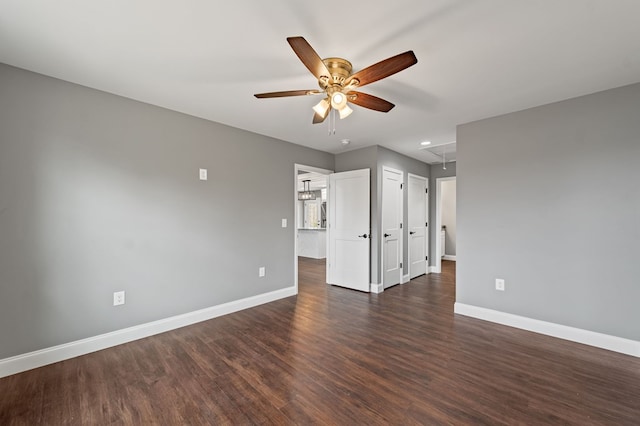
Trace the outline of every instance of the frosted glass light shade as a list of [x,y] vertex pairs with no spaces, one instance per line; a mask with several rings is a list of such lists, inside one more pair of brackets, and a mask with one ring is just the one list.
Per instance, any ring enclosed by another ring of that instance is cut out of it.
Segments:
[[343,119],[349,116],[353,111],[349,106],[345,104],[340,110],[339,108],[339,113],[340,119]]
[[331,99],[331,106],[335,109],[340,110],[345,107],[347,103],[347,99],[345,95],[340,92],[336,92],[332,94]]
[[326,98],[324,99],[323,99],[317,104],[313,107],[313,110],[318,114],[323,117],[327,115],[326,114],[329,108],[330,108],[330,104]]

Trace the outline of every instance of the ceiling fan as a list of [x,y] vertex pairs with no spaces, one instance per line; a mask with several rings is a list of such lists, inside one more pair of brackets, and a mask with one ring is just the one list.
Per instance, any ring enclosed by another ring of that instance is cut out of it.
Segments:
[[378,97],[354,90],[358,88],[395,74],[417,63],[417,59],[413,51],[408,51],[386,59],[352,74],[352,64],[346,59],[331,57],[322,60],[308,42],[302,37],[288,37],[287,40],[296,54],[303,63],[317,79],[321,90],[296,90],[255,94],[255,98],[268,98],[313,95],[326,95],[314,108],[313,124],[324,122],[332,108],[338,110],[341,120],[352,113],[352,109],[348,106],[348,102],[370,109],[383,112],[389,112],[395,105]]

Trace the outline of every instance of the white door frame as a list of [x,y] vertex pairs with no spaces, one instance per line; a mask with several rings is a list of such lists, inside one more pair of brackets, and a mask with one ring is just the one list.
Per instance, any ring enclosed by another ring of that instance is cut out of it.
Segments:
[[442,264],[441,259],[442,254],[440,248],[440,241],[442,222],[441,213],[442,215],[442,183],[448,181],[456,181],[456,176],[451,177],[437,178],[436,181],[436,225],[434,229],[436,245],[435,243],[435,273],[441,273],[441,268]]
[[[424,181],[426,190],[425,197],[425,215],[424,220],[427,225],[425,235],[425,251],[427,258],[429,254],[430,227],[428,226],[429,220],[429,179],[426,177],[410,173],[407,174],[407,193],[408,203],[407,201],[408,208],[410,208],[409,191],[409,183],[410,179],[418,179]],[[408,267],[408,277],[411,278],[411,239],[408,235],[408,253],[407,257]],[[429,259],[425,259],[425,274],[430,274]],[[408,233],[410,229],[408,222],[406,226]]]
[[[298,241],[297,234],[298,230],[297,217],[298,187],[298,174],[299,170],[314,172],[327,175],[327,179],[329,174],[333,173],[333,170],[324,169],[316,167],[303,165],[295,163],[294,166],[294,190],[293,219],[292,223],[294,242],[294,257],[293,261],[294,265],[294,280],[295,294],[298,294]],[[328,210],[328,204],[329,200],[328,193],[329,189],[327,186],[327,212]],[[327,245],[327,251],[330,249]]]
[[[401,192],[401,198],[399,207],[400,211],[399,214],[400,220],[404,222],[404,211],[403,207],[404,201],[404,171],[385,166],[382,166],[379,180],[381,199],[380,206],[382,206],[384,202],[384,193],[382,189],[384,186],[383,182],[384,176],[384,171],[389,171],[400,175],[402,187]],[[379,217],[380,219],[380,232],[379,243],[381,247],[381,255],[379,260],[380,280],[383,291],[385,289],[384,274],[384,262],[385,258],[384,247],[384,219],[382,216],[382,209]],[[403,222],[401,222],[401,229],[399,233],[399,244],[401,263],[403,265],[400,269],[400,275],[399,284],[404,284],[403,276],[404,258],[403,235],[406,228]]]

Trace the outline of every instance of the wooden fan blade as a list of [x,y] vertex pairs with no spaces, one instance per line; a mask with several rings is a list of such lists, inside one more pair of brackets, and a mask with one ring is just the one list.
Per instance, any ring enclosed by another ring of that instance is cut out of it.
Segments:
[[349,91],[347,95],[349,102],[353,103],[362,107],[382,112],[387,112],[391,110],[395,105],[385,100],[375,96],[368,94],[360,92],[354,91]]
[[417,63],[417,59],[413,51],[408,51],[386,59],[359,71],[351,76],[345,83],[345,87],[349,86],[350,83],[357,83],[353,80],[358,80],[357,87],[361,87],[392,75],[409,67]]
[[314,115],[312,123],[314,124],[318,124],[323,122],[327,117],[328,116],[330,111],[331,111],[331,108],[328,108],[324,115],[318,114],[317,111]]
[[324,94],[324,91],[316,90],[294,90],[292,91],[288,91],[272,92],[257,94],[253,95],[257,98],[268,98],[281,97],[298,96],[311,95]]
[[306,40],[302,37],[298,36],[299,37],[288,37],[287,40],[296,54],[302,62],[316,78],[320,79],[322,77],[330,78],[331,74],[320,57]]

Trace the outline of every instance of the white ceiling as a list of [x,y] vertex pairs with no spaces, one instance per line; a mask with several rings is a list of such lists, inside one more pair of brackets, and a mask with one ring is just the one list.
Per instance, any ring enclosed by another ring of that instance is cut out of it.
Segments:
[[[438,0],[352,1],[252,0],[225,2],[210,0],[120,0],[98,1],[76,0],[0,0],[0,62],[291,142],[334,153],[377,144],[429,163],[439,163],[437,146],[455,141],[455,125],[640,81],[640,0]],[[286,36],[304,36],[321,57],[338,56],[352,61],[355,71],[407,50],[413,50],[419,61],[414,67],[360,89],[397,105],[387,115],[355,106],[353,115],[336,123],[336,135],[328,135],[328,124],[312,125],[312,108],[318,97],[255,99],[253,93],[317,88],[317,82],[286,43]],[[430,150],[419,150],[420,141],[433,141]],[[339,142],[344,138],[352,142],[346,147]]]
[[327,176],[316,172],[306,171],[300,170],[297,179],[297,187],[298,191],[302,191],[306,190],[304,181],[309,180],[308,186],[310,190],[319,190],[323,189],[327,187]]

